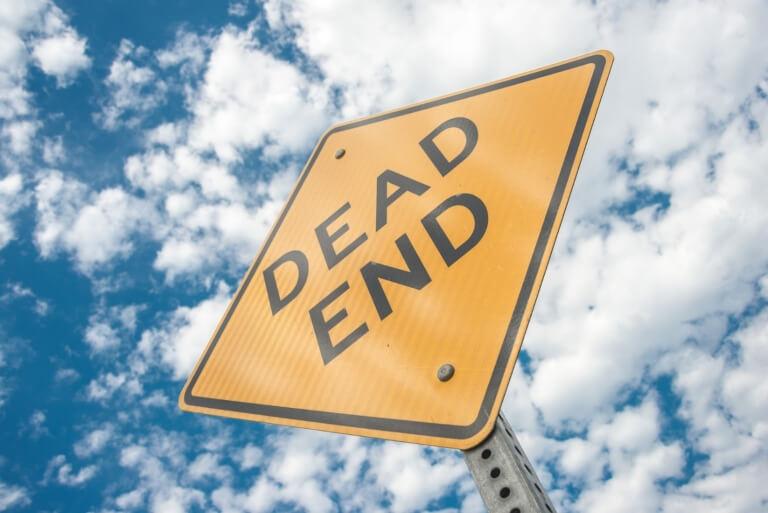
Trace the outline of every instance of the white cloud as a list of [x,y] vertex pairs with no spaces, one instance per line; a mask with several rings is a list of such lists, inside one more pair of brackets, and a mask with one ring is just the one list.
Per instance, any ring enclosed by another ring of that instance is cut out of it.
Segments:
[[[267,2],[265,8],[268,22],[278,32],[290,27],[296,32],[296,43],[323,71],[328,80],[339,86],[343,96],[343,116],[352,118],[508,75],[514,72],[569,56],[589,47],[594,41],[593,25],[597,13],[589,5],[565,0],[540,5],[523,2],[496,1],[488,3],[456,2],[448,6],[440,2],[410,2],[370,3],[363,6],[347,0],[319,3],[308,1],[294,2],[276,0]],[[492,49],[504,48],[507,59],[498,59]]]
[[176,123],[167,122],[157,126],[149,131],[146,138],[149,145],[164,145],[168,147],[172,147],[181,142],[183,135],[183,126]]
[[593,423],[589,436],[590,440],[598,442],[614,453],[620,454],[629,451],[637,451],[654,444],[658,438],[660,430],[659,425],[659,413],[657,405],[654,401],[648,399],[636,408],[628,408],[615,415],[608,424]]
[[27,88],[29,67],[34,61],[45,73],[54,75],[59,86],[67,85],[90,62],[84,53],[86,42],[69,24],[69,18],[50,0],[32,0],[27,2],[4,2],[0,9],[0,166],[9,173],[4,176],[0,175],[0,249],[15,237],[12,215],[23,206],[21,187],[9,194],[8,188],[24,185],[19,173],[23,166],[36,156],[35,148],[38,143],[38,132],[43,125],[38,119],[31,92]]
[[[60,86],[69,83],[79,71],[87,67],[90,61],[85,54],[86,41],[70,26],[68,18],[53,2],[45,0],[31,0],[26,2],[6,2],[0,8],[0,119],[10,119],[30,113],[29,94],[25,87],[28,63],[33,58],[44,72],[55,76]],[[27,40],[31,49],[31,56],[26,44]]]
[[247,444],[234,458],[239,462],[240,470],[247,470],[258,467],[263,462],[263,452],[261,448],[252,444]]
[[35,410],[30,417],[27,425],[24,431],[29,431],[31,437],[37,438],[50,433],[45,425],[46,420],[46,416],[44,412],[40,410]]
[[91,62],[86,53],[86,40],[73,31],[69,30],[56,35],[39,40],[34,43],[32,54],[38,66],[47,74],[55,77],[59,87],[64,87],[72,83],[74,79],[80,71],[89,67]]
[[[127,434],[112,445],[121,447],[118,459],[123,469],[123,481],[112,498],[106,498],[103,508],[144,509],[157,512],[193,507],[230,513],[267,513],[281,508],[294,509],[315,513],[338,512],[341,503],[343,511],[367,511],[371,513],[425,511],[427,504],[440,497],[440,486],[456,487],[458,499],[466,502],[463,513],[477,512],[477,497],[460,456],[454,452],[407,445],[374,443],[367,439],[301,430],[271,430],[258,447],[249,443],[242,445],[218,424],[210,424],[206,431],[194,436],[153,427],[146,435]],[[417,483],[406,484],[395,469],[399,466],[404,475],[413,476]],[[436,483],[424,484],[425,476],[436,476]],[[233,461],[239,463],[239,470],[230,466]],[[203,488],[213,490],[208,495]]]
[[63,143],[63,139],[60,135],[56,137],[48,138],[43,138],[43,161],[47,164],[52,166],[62,162],[66,156],[66,152]]
[[240,266],[246,264],[256,252],[274,217],[279,211],[281,205],[278,201],[268,200],[262,205],[252,210],[241,204],[233,204],[221,203],[198,206],[186,215],[180,214],[188,208],[184,203],[187,199],[182,196],[171,196],[166,206],[167,212],[178,212],[178,225],[173,228],[157,254],[154,264],[155,269],[163,271],[171,281],[180,275],[194,274],[218,264],[232,260]]
[[171,154],[164,150],[155,150],[128,158],[125,168],[126,176],[135,187],[149,194],[141,199],[122,188],[110,188],[95,192],[76,180],[66,177],[56,170],[43,173],[38,182],[35,195],[38,219],[35,235],[38,248],[44,257],[49,258],[62,251],[71,253],[78,268],[85,273],[110,266],[113,260],[129,257],[133,250],[132,238],[138,234],[160,239],[161,245],[154,262],[155,269],[164,273],[170,282],[180,276],[194,275],[222,264],[244,266],[253,256],[279,210],[291,184],[295,171],[291,169],[277,173],[267,181],[245,186],[220,162],[205,160],[185,146],[176,146]]
[[479,493],[475,492],[466,496],[462,501],[461,506],[460,513],[485,513],[486,510]]
[[[4,377],[0,374],[0,407],[3,406],[6,398],[9,394],[9,391],[5,383]],[[6,365],[5,355],[2,346],[0,346],[0,369],[3,369]]]
[[[602,223],[610,227],[609,234],[590,233],[574,234],[568,253],[560,254],[549,271],[530,334],[537,342],[527,347],[539,362],[532,384],[532,397],[551,421],[572,417],[584,418],[613,399],[620,388],[641,378],[645,366],[661,353],[694,337],[717,343],[726,325],[716,322],[723,312],[739,313],[750,302],[754,288],[751,284],[762,272],[766,261],[760,250],[760,228],[768,219],[761,200],[750,191],[766,180],[761,169],[768,164],[768,155],[761,140],[748,137],[743,119],[737,117],[721,135],[715,135],[668,170],[668,181],[662,190],[671,194],[670,209],[655,219],[644,219],[641,211],[628,221],[616,216],[603,216]],[[724,155],[714,165],[714,176],[710,175],[709,156],[718,153]],[[759,119],[768,121],[764,107],[754,113]]]
[[101,374],[96,378],[90,381],[87,387],[86,394],[88,398],[93,401],[104,401],[110,399],[119,390],[129,397],[141,394],[143,390],[141,383],[135,375],[127,372],[119,372],[117,373],[107,372]]
[[192,106],[194,117],[190,130],[190,144],[198,150],[213,150],[222,161],[231,161],[239,159],[241,151],[262,147],[266,154],[276,156],[305,149],[321,129],[328,123],[327,94],[323,86],[310,80],[291,64],[276,58],[258,46],[252,33],[227,29],[215,40],[202,85]]
[[147,438],[141,439],[139,443],[128,446],[121,450],[119,464],[127,470],[133,470],[139,474],[139,481],[137,487],[130,491],[122,494],[115,501],[119,507],[140,507],[146,503],[146,510],[152,513],[181,513],[195,506],[202,507],[205,502],[205,494],[199,490],[180,483],[177,476],[181,476],[187,463],[183,453],[184,447],[176,433],[154,433]]
[[[357,481],[357,476],[350,476],[350,469],[358,469],[356,462],[343,457],[345,450],[343,437],[314,432],[298,431],[273,439],[275,451],[269,459],[267,470],[269,477],[279,486],[280,492],[274,499],[294,503],[310,513],[329,513],[335,509],[329,495],[333,488],[343,493],[345,483]],[[360,495],[355,499],[350,498],[346,503],[350,509],[354,509],[356,502],[367,494],[359,487]],[[332,474],[329,470],[333,464],[340,464],[344,467],[336,472],[334,482],[328,481]],[[269,487],[262,485],[260,492],[267,491]],[[343,494],[340,500],[344,501],[347,497]],[[377,502],[371,501],[372,506]]]
[[171,371],[174,379],[181,379],[186,378],[213,332],[229,301],[230,290],[222,284],[218,289],[216,294],[192,307],[179,307],[171,315],[168,321],[163,327],[145,331],[142,335],[138,347],[139,352],[146,361],[163,365]]
[[120,188],[109,188],[96,193],[91,192],[84,184],[57,171],[49,171],[41,175],[35,190],[37,221],[35,241],[43,258],[49,258],[63,250],[71,252],[79,271],[88,272],[98,266],[107,264],[114,258],[129,256],[133,246],[131,239],[135,234],[149,229],[154,213],[151,204],[128,194]]
[[[204,159],[183,145],[174,148],[172,152],[165,150],[155,150],[139,155],[135,155],[128,158],[125,165],[125,174],[133,186],[148,192],[172,192],[168,189],[182,189],[191,184],[198,184],[204,197],[210,199],[223,199],[238,200],[241,194],[236,179],[225,166],[215,161]],[[156,129],[150,133],[150,137],[158,135]]]
[[415,445],[386,443],[375,448],[372,452],[372,471],[376,478],[378,485],[387,490],[392,499],[391,510],[396,513],[423,511],[431,501],[440,497],[467,472],[466,466],[459,455],[451,452],[437,452],[428,456],[422,449]]
[[248,2],[243,0],[244,1],[230,1],[228,8],[228,13],[230,16],[241,17],[245,16],[248,11]]
[[120,342],[119,337],[116,330],[106,322],[97,321],[89,324],[85,332],[85,340],[91,348],[92,352],[100,352],[117,347]]
[[50,479],[54,479],[60,485],[72,487],[77,487],[82,485],[89,481],[95,476],[98,469],[97,465],[90,465],[83,467],[78,471],[74,471],[72,465],[67,463],[65,455],[57,455],[49,461],[45,474],[44,482],[48,482]]
[[195,79],[205,64],[209,51],[211,42],[211,38],[206,35],[201,35],[194,33],[181,30],[177,33],[173,44],[169,47],[156,52],[157,61],[161,68],[166,68],[178,66],[184,78]]
[[[681,442],[661,442],[661,415],[655,398],[652,393],[638,406],[629,406],[605,413],[592,420],[584,431],[583,436],[573,434],[569,437],[549,438],[541,433],[520,432],[521,443],[532,460],[557,509],[564,511],[607,511],[612,508],[616,511],[637,512],[658,510],[668,489],[665,480],[681,477],[684,464],[684,452]],[[578,491],[575,497],[562,492],[566,486]],[[558,471],[553,475],[549,469],[553,467]]]
[[0,179],[0,250],[15,238],[15,232],[11,218],[23,205],[24,199],[22,194],[23,184],[23,180],[20,174],[11,174]]
[[155,390],[148,396],[141,400],[141,404],[146,407],[155,407],[160,408],[168,406],[170,402],[169,398],[162,392]]
[[152,496],[150,503],[150,511],[153,513],[184,513],[190,509],[193,505],[201,506],[204,502],[204,495],[201,491],[178,487],[160,490]]
[[145,490],[141,489],[136,489],[121,495],[116,498],[115,503],[119,508],[126,510],[136,509],[140,507],[144,502]]
[[[11,395],[18,377],[18,372],[14,372],[22,365],[24,355],[29,349],[27,341],[6,333],[4,326],[0,323],[0,414],[7,398]],[[0,466],[3,461],[2,456],[0,456]],[[28,428],[22,426],[22,432]]]
[[58,369],[54,375],[54,379],[58,382],[63,382],[76,380],[79,376],[79,373],[75,370],[71,368],[64,368],[62,369]]
[[269,474],[278,481],[287,485],[297,485],[326,472],[330,462],[326,451],[322,450],[323,446],[315,441],[312,433],[304,436],[297,436],[290,439],[295,445],[288,447],[284,440],[278,453],[269,464]]
[[638,454],[623,468],[608,480],[583,493],[575,505],[576,511],[611,512],[635,512],[639,513],[658,510],[661,505],[662,494],[657,483],[662,479],[677,476],[680,472],[682,465],[682,450],[675,446],[656,446]]
[[25,115],[30,112],[29,98],[30,94],[25,88],[26,68],[26,62],[27,56],[23,41],[14,28],[2,27],[0,31],[0,66],[0,113],[0,119],[6,120]]
[[114,427],[106,423],[103,427],[97,428],[89,432],[78,441],[73,448],[76,455],[81,458],[89,457],[101,452],[114,436]]
[[766,417],[763,408],[754,405],[762,385],[760,362],[764,359],[764,345],[767,314],[765,309],[752,318],[732,337],[740,356],[735,361],[720,353],[712,354],[697,347],[688,347],[671,356],[663,364],[676,369],[675,386],[683,401],[680,413],[690,426],[689,437],[694,448],[699,452],[707,455],[706,461],[699,465],[691,481],[669,496],[665,503],[669,511],[676,512],[686,507],[744,513],[758,509],[768,500],[768,493],[763,487],[755,486],[752,476],[757,475],[768,465],[765,448],[766,434]]
[[503,405],[502,412],[507,419],[514,419],[515,430],[536,431],[538,427],[538,417],[539,413],[531,399],[530,394],[530,377],[518,366],[512,376],[510,382]]
[[165,227],[156,231],[163,241],[154,261],[154,267],[165,274],[170,282],[180,276],[193,276],[223,264],[234,264],[239,268],[247,264],[253,256],[279,210],[295,175],[293,168],[277,173],[267,182],[258,182],[254,185],[245,185],[229,171],[225,165],[202,158],[185,146],[177,146],[173,151],[155,150],[128,158],[125,168],[126,176],[137,187],[156,195],[164,216]]
[[603,468],[606,463],[605,458],[600,445],[580,438],[571,438],[562,443],[562,453],[560,457],[559,463],[561,471],[575,481],[580,483],[596,481],[602,477]]
[[[259,512],[274,511],[278,503],[296,507],[312,513],[338,512],[340,505],[344,511],[368,511],[372,513],[426,511],[429,504],[446,492],[446,488],[456,487],[459,500],[472,495],[466,502],[465,513],[477,511],[479,498],[468,480],[467,468],[459,455],[451,451],[432,450],[420,446],[388,443],[383,444],[360,438],[301,430],[279,430],[267,438],[262,446],[255,452],[264,465],[252,482],[241,491],[226,483],[213,492],[210,499],[220,511],[230,513]],[[257,448],[247,444],[242,454]]]
[[734,338],[740,346],[739,365],[725,375],[723,381],[723,398],[727,407],[733,414],[740,427],[757,439],[764,447],[768,442],[768,410],[765,406],[765,399],[768,395],[768,384],[765,379],[765,370],[768,365],[768,309],[764,309],[761,313],[752,319],[735,334]]
[[164,102],[167,90],[167,86],[163,80],[159,78],[148,62],[150,55],[148,50],[141,46],[137,46],[128,40],[124,39],[120,43],[115,59],[111,64],[109,73],[105,81],[109,95],[100,112],[95,118],[108,130],[114,130],[121,126],[134,127],[140,123],[145,116]]
[[4,511],[17,506],[26,506],[31,502],[29,493],[27,489],[19,486],[8,484],[0,480],[0,511]]
[[221,465],[217,454],[209,453],[202,453],[193,460],[190,464],[187,471],[190,478],[194,481],[200,481],[209,478],[214,478],[220,481],[227,479],[230,475],[230,471],[229,467]]
[[758,284],[760,293],[764,298],[768,298],[768,274],[766,274],[759,280]]
[[89,346],[92,353],[98,353],[117,348],[120,344],[121,338],[132,335],[136,327],[138,313],[144,308],[140,305],[127,305],[123,306],[113,306],[108,308],[101,306],[91,316],[84,334],[85,341]]
[[237,493],[230,487],[225,485],[213,491],[211,498],[213,504],[223,513],[266,513],[273,510],[273,508],[278,499],[280,491],[276,485],[264,478],[259,478],[247,492],[243,493]]
[[6,145],[11,152],[18,156],[25,156],[29,154],[32,148],[32,144],[35,136],[40,125],[37,122],[26,119],[24,120],[10,121],[4,124],[2,128],[2,135],[6,142]]
[[764,459],[755,461],[745,465],[729,469],[720,474],[703,477],[696,477],[677,491],[670,493],[664,498],[663,509],[666,513],[681,513],[693,511],[703,511],[729,513],[744,513],[758,511],[765,506],[768,494],[765,489],[763,476],[768,472],[768,465]]
[[[137,125],[144,115],[162,102],[167,88],[155,71],[157,66],[167,69],[180,66],[191,118],[164,122],[146,132],[147,151],[128,157],[123,168],[130,188],[114,187],[96,191],[56,171],[41,172],[36,189],[38,223],[34,235],[41,254],[47,258],[61,252],[71,253],[78,269],[88,274],[129,256],[133,250],[132,238],[138,234],[161,242],[153,265],[170,282],[184,276],[195,277],[222,264],[239,269],[251,260],[283,202],[297,171],[293,164],[277,170],[267,180],[234,174],[243,153],[260,147],[271,157],[303,151],[317,131],[328,122],[325,85],[311,80],[290,63],[278,59],[259,47],[253,29],[239,31],[231,26],[216,36],[179,32],[173,45],[156,53],[157,65],[147,49],[123,40],[106,82],[111,93],[98,119],[108,128]],[[193,78],[206,65],[201,82]],[[297,129],[290,120],[304,119]],[[283,128],[274,129],[278,120]]]
[[[90,401],[103,402],[111,399],[116,393],[132,399],[143,394],[147,373],[151,370],[160,368],[169,371],[174,379],[182,379],[187,376],[213,331],[229,300],[229,290],[221,283],[216,293],[211,297],[191,307],[182,306],[173,311],[159,327],[149,329],[143,332],[135,349],[125,358],[120,359],[112,370],[104,370],[88,383],[85,394]],[[146,407],[165,407],[170,401],[161,391],[156,391],[141,399],[141,404]],[[201,471],[200,477],[208,475]],[[132,331],[135,326],[129,322]]]
[[40,298],[30,289],[19,283],[12,282],[7,284],[5,293],[0,294],[0,303],[6,303],[18,301],[31,302],[31,309],[39,316],[44,316],[48,313],[50,306],[48,302]]

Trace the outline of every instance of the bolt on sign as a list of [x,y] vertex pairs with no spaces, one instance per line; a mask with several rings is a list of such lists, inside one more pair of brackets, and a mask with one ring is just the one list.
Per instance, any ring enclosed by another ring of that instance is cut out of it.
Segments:
[[613,55],[600,51],[537,70],[373,116],[336,125],[322,136],[273,228],[246,275],[180,396],[180,407],[186,411],[462,449],[477,445],[491,432],[500,409],[609,72]]

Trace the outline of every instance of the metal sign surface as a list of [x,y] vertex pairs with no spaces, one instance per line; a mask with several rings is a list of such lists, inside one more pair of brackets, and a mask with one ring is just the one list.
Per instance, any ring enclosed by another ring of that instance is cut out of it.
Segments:
[[479,444],[492,430],[513,369],[596,112],[612,61],[610,52],[601,51],[558,64],[382,114],[334,126],[321,137],[278,220],[245,277],[178,399],[182,410],[287,425],[463,449]]

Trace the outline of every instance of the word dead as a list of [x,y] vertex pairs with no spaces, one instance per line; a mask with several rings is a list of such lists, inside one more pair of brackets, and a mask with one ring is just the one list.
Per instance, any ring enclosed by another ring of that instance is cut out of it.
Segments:
[[[421,219],[422,225],[446,265],[450,267],[479,243],[486,231],[488,223],[488,211],[482,200],[473,194],[461,193],[449,196]],[[430,276],[407,234],[401,234],[394,242],[405,264],[405,269],[370,260],[359,269],[380,321],[384,321],[393,311],[382,285],[384,281],[419,290],[431,282]],[[457,117],[443,122],[418,143],[442,178],[451,172],[471,154],[477,144],[478,132],[476,125],[469,118]],[[370,328],[364,322],[342,337],[332,340],[331,330],[349,316],[345,308],[334,308],[334,303],[349,290],[349,281],[344,281],[331,291],[308,311],[322,359],[326,365],[366,334]],[[309,265],[307,256],[299,250],[292,250],[279,257],[263,270],[263,278],[272,314],[276,315],[299,295],[307,282]],[[349,230],[349,225],[344,223],[334,230],[330,229],[351,209],[348,201],[316,227],[314,231],[328,270],[332,269],[368,240],[368,234],[362,233],[343,248],[334,243]],[[420,196],[429,189],[428,185],[388,168],[378,175],[376,183],[376,232],[386,225],[388,209],[406,193]],[[455,208],[465,208],[472,216],[474,225],[470,235],[458,245],[451,241],[440,223],[440,217],[447,211]],[[449,160],[433,141],[442,133],[451,128],[462,130],[465,139],[464,148],[455,156]],[[279,290],[275,271],[283,265],[293,265],[298,272],[296,281],[289,290]],[[391,194],[387,192],[390,184],[396,188]]]

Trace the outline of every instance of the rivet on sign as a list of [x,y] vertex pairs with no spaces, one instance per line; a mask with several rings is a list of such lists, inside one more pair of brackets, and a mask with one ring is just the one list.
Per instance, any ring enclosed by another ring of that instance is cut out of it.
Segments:
[[438,370],[437,375],[438,379],[443,382],[449,381],[453,376],[455,372],[454,366],[450,364],[443,364]]
[[335,158],[338,159],[342,158],[345,154],[346,153],[345,149],[341,148],[335,152]]

